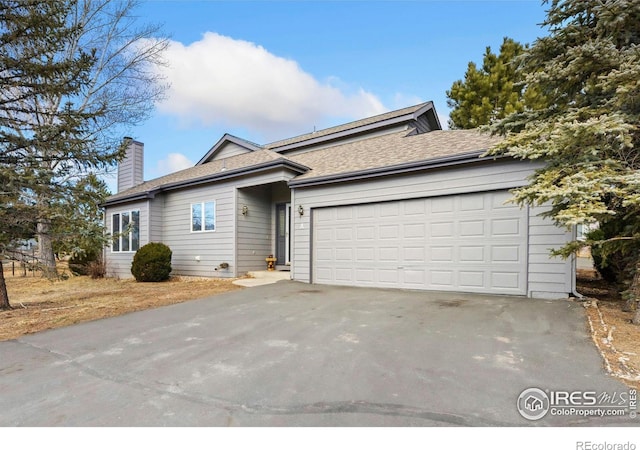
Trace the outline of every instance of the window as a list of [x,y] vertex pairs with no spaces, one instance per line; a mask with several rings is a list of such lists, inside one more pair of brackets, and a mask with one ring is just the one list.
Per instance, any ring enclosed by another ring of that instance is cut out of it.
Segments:
[[136,210],[118,213],[112,215],[112,234],[114,237],[112,244],[112,252],[134,252],[138,250],[140,246],[140,212]]
[[210,231],[215,231],[215,202],[205,202],[201,203],[197,203],[191,204],[191,231],[195,232]]

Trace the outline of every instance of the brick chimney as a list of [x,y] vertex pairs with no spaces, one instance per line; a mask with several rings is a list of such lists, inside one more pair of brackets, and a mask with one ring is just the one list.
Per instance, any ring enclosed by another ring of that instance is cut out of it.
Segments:
[[143,176],[144,154],[144,143],[136,141],[128,137],[124,137],[125,141],[128,141],[128,145],[125,157],[118,165],[117,192],[121,192],[140,184],[144,181]]

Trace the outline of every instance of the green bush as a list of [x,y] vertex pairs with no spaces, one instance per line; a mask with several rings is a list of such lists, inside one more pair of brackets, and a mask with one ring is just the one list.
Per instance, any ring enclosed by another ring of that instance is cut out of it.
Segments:
[[68,262],[70,271],[76,275],[88,275],[90,270],[90,265],[100,259],[100,254],[96,252],[92,251],[87,251],[82,253],[76,253],[72,255]]
[[167,280],[172,269],[171,262],[172,252],[169,247],[161,243],[149,243],[140,248],[134,256],[131,269],[131,272],[137,281],[142,282],[155,282]]

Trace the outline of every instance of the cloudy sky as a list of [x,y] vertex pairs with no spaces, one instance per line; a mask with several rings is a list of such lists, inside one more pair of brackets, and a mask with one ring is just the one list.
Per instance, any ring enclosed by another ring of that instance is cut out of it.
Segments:
[[505,35],[527,44],[546,32],[538,25],[544,18],[544,7],[537,1],[323,1],[276,2],[268,1],[145,1],[138,10],[140,22],[161,23],[172,41],[167,54],[168,67],[161,69],[172,86],[150,121],[132,131],[132,137],[145,143],[145,180],[192,166],[227,132],[261,144],[412,105],[432,99],[443,123],[447,121],[446,91],[456,79],[463,78],[468,61],[480,61],[486,45],[497,51]]

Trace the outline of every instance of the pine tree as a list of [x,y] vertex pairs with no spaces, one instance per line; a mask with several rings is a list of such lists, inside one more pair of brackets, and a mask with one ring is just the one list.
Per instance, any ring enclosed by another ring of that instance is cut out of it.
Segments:
[[[28,188],[21,192],[21,200],[33,204],[37,212],[36,232],[40,266],[48,276],[56,276],[54,250],[58,237],[55,233],[69,223],[60,207],[77,193],[75,186],[90,173],[106,173],[124,153],[122,137],[130,127],[144,120],[165,88],[151,66],[161,63],[160,56],[168,40],[155,38],[159,30],[156,26],[136,27],[134,12],[136,1],[86,0],[69,0],[57,2],[15,1],[3,2],[4,17],[3,28],[9,30],[34,8],[55,9],[55,23],[46,22],[46,16],[32,19],[31,27],[48,27],[53,38],[33,41],[8,38],[4,41],[2,51],[8,60],[20,61],[19,68],[31,57],[34,67],[49,69],[57,65],[48,78],[41,72],[29,72],[20,74],[22,80],[36,87],[29,97],[17,98],[18,115],[6,110],[2,133],[19,151],[23,162],[29,161],[22,176],[24,180],[29,179]],[[69,85],[57,90],[51,87],[64,82]],[[0,115],[3,100],[0,93]]]
[[[51,175],[43,169],[67,156],[83,151],[86,140],[83,124],[88,117],[67,104],[57,108],[42,109],[54,98],[73,96],[79,92],[94,61],[94,57],[79,50],[67,58],[52,58],[78,30],[67,25],[66,18],[74,4],[70,3],[40,1],[1,0],[0,5],[0,179],[2,183],[0,198],[0,254],[4,257],[7,249],[14,241],[34,232],[41,222],[38,205],[31,199],[44,188]],[[0,277],[0,309],[10,308],[3,273]],[[62,152],[57,155],[44,151],[36,153],[33,148],[61,147]],[[44,121],[34,120],[34,111],[41,111]]]
[[525,106],[536,105],[540,100],[539,96],[534,90],[526,89],[522,82],[523,76],[518,69],[517,58],[525,51],[525,47],[512,39],[505,37],[500,47],[499,55],[492,53],[491,48],[487,46],[483,58],[483,62],[480,68],[473,62],[469,62],[464,80],[457,80],[446,93],[448,106],[452,108],[449,125],[451,128],[468,129],[490,124],[514,112],[524,111]]
[[[629,267],[637,269],[640,257],[640,4],[637,0],[552,0],[544,25],[549,28],[549,36],[537,39],[521,59],[521,70],[525,75],[525,83],[536,88],[546,99],[547,105],[513,113],[494,125],[493,130],[506,136],[505,140],[493,150],[493,154],[506,154],[516,158],[545,160],[546,166],[535,173],[528,186],[515,191],[515,200],[522,204],[550,205],[549,215],[557,224],[569,227],[578,224],[619,222],[625,226],[613,226],[608,228],[620,230],[616,235],[588,243],[600,247],[604,256],[612,252],[620,252],[630,259]],[[558,251],[567,257],[582,244],[574,242]],[[640,310],[634,320],[640,324]],[[627,292],[639,292],[636,286]],[[633,279],[631,272],[626,279]]]

